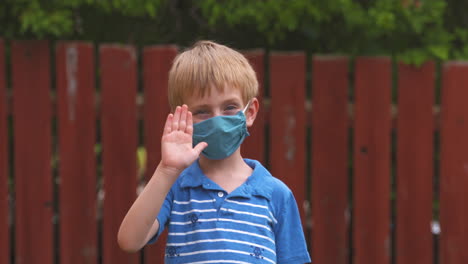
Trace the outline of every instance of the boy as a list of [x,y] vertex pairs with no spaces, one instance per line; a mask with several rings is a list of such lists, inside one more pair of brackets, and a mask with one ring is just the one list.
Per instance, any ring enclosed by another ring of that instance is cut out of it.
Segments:
[[134,252],[157,239],[164,227],[168,228],[165,263],[310,263],[296,202],[292,193],[285,184],[275,178],[257,161],[241,158],[240,145],[248,133],[246,128],[252,126],[259,108],[259,102],[255,97],[259,88],[255,73],[245,58],[239,53],[225,46],[209,41],[199,41],[191,48],[176,57],[169,74],[169,101],[174,113],[167,116],[161,143],[161,160],[151,179],[129,210],[121,225],[118,236],[119,245],[124,251]]

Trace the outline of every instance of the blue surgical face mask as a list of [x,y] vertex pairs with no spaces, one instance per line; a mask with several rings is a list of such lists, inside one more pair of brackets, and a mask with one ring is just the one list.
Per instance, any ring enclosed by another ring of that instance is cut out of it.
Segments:
[[225,159],[235,152],[243,141],[249,134],[247,130],[245,112],[250,103],[250,101],[243,110],[234,115],[226,115],[213,117],[195,124],[194,123],[193,142],[193,146],[195,146],[201,142],[205,142],[209,144],[202,152],[203,155],[210,159],[217,160]]

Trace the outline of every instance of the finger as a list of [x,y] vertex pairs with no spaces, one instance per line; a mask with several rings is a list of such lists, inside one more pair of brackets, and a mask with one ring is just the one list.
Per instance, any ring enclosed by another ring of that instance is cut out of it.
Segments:
[[199,156],[204,149],[208,146],[208,143],[204,142],[200,142],[200,143],[196,145],[193,149],[197,154]]
[[187,115],[187,105],[184,104],[181,109],[181,114],[179,122],[179,130],[185,132],[186,128],[187,121],[186,123]]
[[169,113],[171,114],[168,114],[165,125],[163,134],[167,134],[171,132],[172,130],[172,124],[173,114]]
[[182,107],[178,106],[176,108],[172,122],[172,131],[177,131],[179,128],[179,124],[181,108]]
[[193,134],[193,122],[192,113],[189,111],[188,110],[187,117],[187,126],[185,130],[186,130],[186,134],[187,132],[191,137]]

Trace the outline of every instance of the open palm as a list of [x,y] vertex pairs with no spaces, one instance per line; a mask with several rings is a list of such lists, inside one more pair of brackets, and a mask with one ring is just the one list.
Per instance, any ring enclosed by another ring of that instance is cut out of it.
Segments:
[[203,141],[193,148],[192,144],[193,126],[192,114],[188,109],[187,105],[183,105],[182,107],[178,106],[173,114],[169,114],[167,118],[161,142],[162,150],[162,163],[166,166],[181,170],[186,168],[198,158],[201,152],[208,144]]

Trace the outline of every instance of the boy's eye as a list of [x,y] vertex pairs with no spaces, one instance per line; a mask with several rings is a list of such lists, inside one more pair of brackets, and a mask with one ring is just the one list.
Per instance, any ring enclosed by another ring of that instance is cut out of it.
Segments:
[[199,115],[206,114],[209,112],[205,110],[195,110],[194,112],[193,110],[193,115]]
[[237,109],[237,106],[233,105],[230,105],[226,107],[226,110],[233,110]]
[[201,120],[208,119],[210,116],[210,112],[206,110],[195,110],[197,111],[193,111],[192,114],[196,119]]
[[229,105],[225,107],[224,112],[225,114],[230,115],[236,114],[238,110],[238,107],[235,105]]

